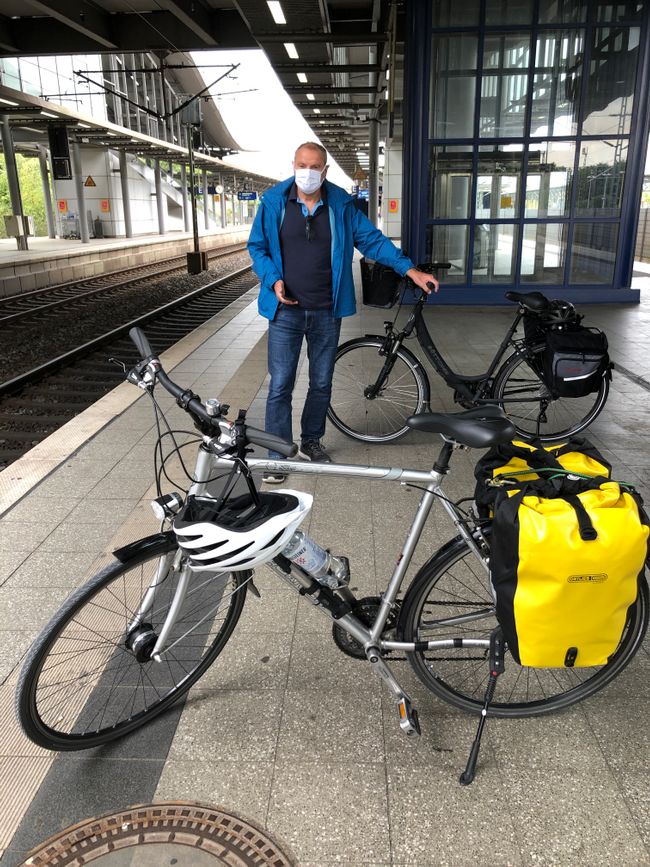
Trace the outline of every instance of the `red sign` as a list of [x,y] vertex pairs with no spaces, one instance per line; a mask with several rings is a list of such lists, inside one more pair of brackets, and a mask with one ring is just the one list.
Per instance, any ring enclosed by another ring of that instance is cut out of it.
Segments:
[[110,212],[110,201],[107,199],[103,199],[101,200],[100,201],[100,211],[103,212]]
[[57,200],[57,208],[59,212],[63,214],[67,213],[67,200]]
[[399,200],[395,199],[389,199],[388,208],[389,213],[397,213],[399,209]]

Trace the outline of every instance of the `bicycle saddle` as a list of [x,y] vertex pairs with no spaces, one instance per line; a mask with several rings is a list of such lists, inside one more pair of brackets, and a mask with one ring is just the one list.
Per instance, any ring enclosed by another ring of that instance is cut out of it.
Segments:
[[467,446],[475,448],[487,448],[500,443],[512,440],[516,435],[516,428],[497,405],[487,405],[459,413],[422,413],[409,417],[406,423],[412,429],[441,434],[448,438]]
[[510,291],[505,293],[505,299],[519,303],[531,311],[538,313],[545,311],[549,306],[550,302],[543,294],[539,292],[521,293]]

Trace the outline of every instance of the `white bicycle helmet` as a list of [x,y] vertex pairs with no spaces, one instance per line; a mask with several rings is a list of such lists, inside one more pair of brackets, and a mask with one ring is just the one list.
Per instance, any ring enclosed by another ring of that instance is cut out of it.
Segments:
[[230,500],[220,506],[214,499],[205,497],[190,497],[184,507],[175,517],[172,525],[179,545],[189,556],[189,564],[193,570],[218,572],[247,570],[271,559],[285,547],[296,529],[312,509],[313,497],[306,493],[290,490],[281,490],[271,493],[259,493],[260,505],[256,507],[249,493]]

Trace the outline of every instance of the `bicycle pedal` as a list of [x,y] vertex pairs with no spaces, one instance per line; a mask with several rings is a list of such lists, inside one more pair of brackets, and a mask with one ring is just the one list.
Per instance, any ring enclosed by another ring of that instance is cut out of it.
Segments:
[[398,704],[398,708],[400,720],[400,729],[410,737],[420,736],[421,732],[417,710],[412,706],[409,700],[403,697]]

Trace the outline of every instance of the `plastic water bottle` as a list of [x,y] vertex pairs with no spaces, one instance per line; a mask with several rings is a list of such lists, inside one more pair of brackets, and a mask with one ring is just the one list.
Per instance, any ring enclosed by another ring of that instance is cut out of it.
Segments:
[[282,554],[301,568],[307,573],[321,583],[333,589],[340,587],[342,583],[346,583],[347,571],[345,564],[338,558],[333,556],[302,531],[297,530],[283,550]]

